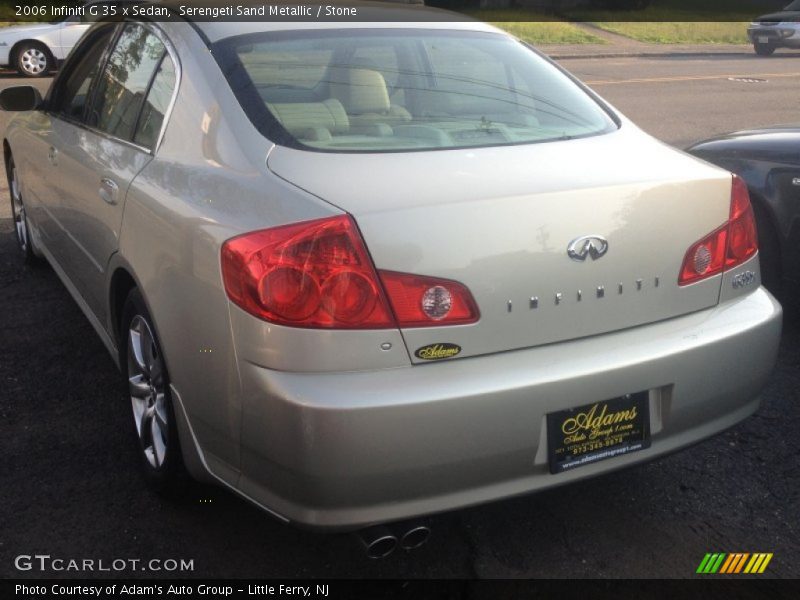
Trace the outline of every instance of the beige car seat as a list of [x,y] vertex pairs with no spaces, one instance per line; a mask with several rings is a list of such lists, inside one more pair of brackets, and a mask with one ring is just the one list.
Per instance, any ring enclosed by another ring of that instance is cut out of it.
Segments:
[[349,120],[342,103],[335,99],[328,99],[322,102],[276,103],[267,103],[268,108],[287,131],[297,138],[313,141],[326,141],[331,139],[333,133],[347,133],[350,128]]
[[403,107],[391,104],[386,84],[383,75],[376,70],[353,68],[333,68],[330,74],[330,95],[341,102],[349,118],[351,129],[368,129],[374,126],[387,125],[392,126],[406,124],[412,120],[411,114]]

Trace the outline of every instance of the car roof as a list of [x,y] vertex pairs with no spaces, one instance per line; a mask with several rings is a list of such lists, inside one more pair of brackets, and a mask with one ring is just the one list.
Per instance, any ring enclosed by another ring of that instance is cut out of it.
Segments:
[[[426,7],[421,4],[392,0],[370,2],[350,1],[339,5],[358,8],[358,19],[343,21],[292,20],[278,21],[254,20],[240,21],[219,19],[211,20],[201,17],[183,17],[194,24],[211,43],[231,36],[268,31],[385,28],[416,28],[490,32],[499,33],[499,29],[457,13]],[[168,8],[176,15],[181,15],[180,6],[186,6],[193,9],[219,7],[220,3],[213,0],[199,0],[187,5],[185,1],[177,0],[162,0],[151,4]],[[242,0],[236,4],[244,7],[281,6],[281,2],[275,3],[253,0]],[[287,3],[286,6],[298,6],[293,3]],[[328,5],[337,6],[335,0]]]

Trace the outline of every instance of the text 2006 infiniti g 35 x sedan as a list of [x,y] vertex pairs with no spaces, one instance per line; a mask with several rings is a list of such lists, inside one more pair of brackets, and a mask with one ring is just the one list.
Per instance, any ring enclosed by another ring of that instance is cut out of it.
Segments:
[[756,233],[746,186],[728,172],[669,148],[651,138],[543,57],[504,33],[479,23],[321,24],[127,22],[97,24],[75,48],[44,101],[30,88],[8,88],[0,97],[4,108],[19,110],[3,142],[20,247],[27,258],[47,257],[128,377],[135,427],[148,480],[167,487],[181,469],[225,485],[286,521],[322,529],[354,529],[521,494],[611,471],[676,450],[730,427],[754,412],[777,355],[782,308],[760,285]]

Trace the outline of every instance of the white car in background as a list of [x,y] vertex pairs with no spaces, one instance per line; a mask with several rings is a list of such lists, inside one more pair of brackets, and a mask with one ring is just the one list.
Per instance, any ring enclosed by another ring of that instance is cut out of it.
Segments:
[[[46,23],[30,23],[0,29],[0,65],[14,69],[24,76],[31,77],[45,77],[62,62],[94,21],[108,15],[108,7],[114,6],[112,2],[93,2],[87,4],[84,16],[72,16],[56,22]],[[96,8],[89,10],[90,6]]]

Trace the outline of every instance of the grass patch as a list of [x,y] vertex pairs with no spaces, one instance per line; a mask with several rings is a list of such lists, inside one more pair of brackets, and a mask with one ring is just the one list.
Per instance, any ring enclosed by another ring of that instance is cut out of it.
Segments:
[[747,25],[756,16],[780,9],[789,0],[775,0],[769,3],[762,0],[728,0],[724,2],[717,0],[656,0],[647,9],[630,11],[594,10],[575,10],[566,12],[564,18],[592,23],[601,28],[642,42],[672,44],[748,44],[746,33]]
[[642,42],[668,44],[745,44],[749,42],[746,33],[748,22],[595,22],[594,24],[602,29],[628,37]]
[[754,17],[781,9],[790,0],[774,0],[770,2],[762,0],[672,0],[654,0],[652,4],[643,10],[603,10],[577,9],[565,12],[561,17],[566,20],[598,23],[619,22],[664,22],[733,23],[750,22]]
[[491,24],[531,44],[605,44],[605,40],[584,31],[570,23],[558,20],[555,18],[523,10],[505,9],[486,9],[482,10],[466,11],[468,15],[474,18]]

